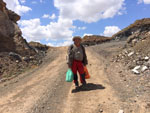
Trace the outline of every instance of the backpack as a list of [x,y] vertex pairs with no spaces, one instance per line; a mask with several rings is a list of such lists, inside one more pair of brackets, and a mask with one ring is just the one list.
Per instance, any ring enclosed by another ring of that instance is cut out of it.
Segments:
[[[68,54],[66,58],[67,62],[68,64],[72,58],[72,56],[73,50],[72,52],[73,48],[73,44],[69,47],[68,52]],[[83,52],[83,59],[82,63],[85,65],[88,64],[87,57],[85,51],[85,49],[83,45],[81,45]],[[70,58],[71,58],[71,59],[70,60]]]
[[[85,52],[85,50],[82,44],[81,47],[83,51],[84,54]],[[71,46],[71,51],[73,48],[73,43]]]

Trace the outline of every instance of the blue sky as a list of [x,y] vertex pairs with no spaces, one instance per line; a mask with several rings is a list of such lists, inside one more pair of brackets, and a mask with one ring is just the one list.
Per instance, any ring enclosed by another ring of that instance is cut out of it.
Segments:
[[82,37],[85,35],[98,35],[111,36],[115,33],[133,23],[136,19],[149,18],[150,16],[150,0],[4,0],[7,4],[7,8],[12,10],[21,15],[21,19],[18,23],[22,31],[24,38],[28,41],[36,41],[45,44],[53,46],[64,46],[68,45],[72,43],[72,37],[78,35]]

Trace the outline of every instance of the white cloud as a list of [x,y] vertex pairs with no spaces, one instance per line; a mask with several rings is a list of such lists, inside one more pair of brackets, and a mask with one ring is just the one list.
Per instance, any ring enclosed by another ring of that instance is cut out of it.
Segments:
[[23,35],[27,40],[28,41],[32,41],[47,40],[47,41],[50,40],[70,40],[72,37],[73,31],[69,29],[71,28],[74,28],[73,24],[72,26],[72,21],[67,19],[61,19],[61,18],[57,21],[59,22],[50,22],[48,25],[44,26],[41,25],[40,20],[39,18],[35,18],[37,19],[26,20],[22,20],[17,23],[20,25],[20,26],[23,33]]
[[84,27],[78,27],[78,30],[85,30],[86,29],[85,25]]
[[83,37],[86,36],[92,36],[94,34],[89,34],[85,33],[83,36]]
[[150,0],[138,0],[138,4],[142,3],[146,4],[150,4]]
[[56,18],[56,15],[53,13],[51,16],[47,14],[45,14],[41,17],[43,18],[47,18],[52,19],[52,20]]
[[63,18],[65,18],[73,20],[78,20],[90,23],[93,22],[95,22],[101,19],[110,18],[111,18],[118,14],[120,15],[122,10],[124,9],[124,0],[91,0],[93,1],[89,0],[54,0],[54,4],[60,11],[60,16]]
[[[84,27],[79,27],[73,26],[73,21],[77,20],[89,23],[96,22],[101,19],[111,18],[115,16],[116,15],[120,15],[122,14],[122,10],[124,10],[124,1],[126,0],[92,0],[92,3],[91,0],[54,0],[54,5],[59,11],[58,21],[56,22],[50,22],[48,25],[42,26],[39,18],[35,19],[27,20],[23,20],[19,21],[19,24],[23,33],[23,36],[29,41],[36,41],[45,40],[59,41],[58,43],[49,43],[49,44],[57,46],[70,44],[73,41],[71,41],[74,30],[84,30],[86,29],[85,25]],[[56,17],[55,13],[51,15],[45,14],[44,13],[43,18],[55,19]],[[104,33],[108,35],[108,29],[107,32]],[[41,4],[43,1],[44,0],[40,0]],[[60,43],[59,43],[61,39],[62,40],[64,40]],[[91,35],[93,34],[88,34]],[[6,0],[8,1],[10,0]]]
[[27,1],[25,0],[20,0],[21,3],[25,3]]
[[55,44],[51,43],[49,43],[45,45],[49,46],[55,46]]
[[[23,5],[20,5],[19,1],[17,0],[5,0],[3,1],[7,3],[7,7],[6,5],[7,8],[12,10],[17,13],[21,15],[24,13],[29,12],[27,11],[33,10],[31,8]],[[21,1],[23,2],[24,0]]]
[[69,40],[68,41],[64,41],[59,43],[55,42],[56,43],[49,43],[46,45],[50,46],[54,46],[56,47],[63,46],[68,46],[72,44],[73,42]]
[[49,18],[50,15],[46,14],[45,14],[41,17],[44,18]]
[[55,19],[56,17],[57,16],[53,13],[50,17],[50,19]]
[[103,34],[105,36],[110,36],[111,38],[111,36],[121,30],[120,29],[118,26],[106,26],[104,31]]

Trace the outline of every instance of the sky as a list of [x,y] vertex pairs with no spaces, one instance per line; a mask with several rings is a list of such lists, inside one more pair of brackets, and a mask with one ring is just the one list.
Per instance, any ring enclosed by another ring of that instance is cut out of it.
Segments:
[[7,4],[7,8],[12,10],[21,16],[21,19],[17,22],[22,32],[23,36],[28,42],[32,41],[39,42],[51,46],[62,46],[71,45],[73,36],[80,36],[82,37],[86,35],[96,35],[111,36],[119,31],[124,28],[128,26],[138,19],[150,18],[150,0],[4,0]]

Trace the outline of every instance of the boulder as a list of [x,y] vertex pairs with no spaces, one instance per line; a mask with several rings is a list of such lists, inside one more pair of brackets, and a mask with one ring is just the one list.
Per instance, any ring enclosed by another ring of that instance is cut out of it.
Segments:
[[14,58],[15,60],[20,61],[22,60],[22,58],[19,54],[12,52],[10,52],[9,55],[10,56]]
[[20,19],[20,16],[14,12],[10,10],[9,11],[6,7],[6,3],[1,0],[0,1],[0,41],[1,39],[0,44],[0,52],[14,52],[22,55],[31,54],[31,55],[35,54],[35,51],[33,50],[22,36],[22,33],[16,22]]

